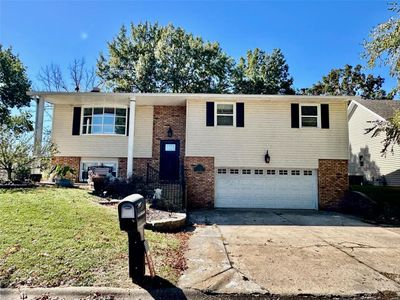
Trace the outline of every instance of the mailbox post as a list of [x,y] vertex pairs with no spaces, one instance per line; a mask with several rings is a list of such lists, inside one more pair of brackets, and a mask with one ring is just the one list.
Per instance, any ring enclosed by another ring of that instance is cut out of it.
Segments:
[[145,258],[144,235],[144,228],[146,221],[146,203],[144,198],[138,194],[133,194],[123,199],[118,206],[118,212],[120,229],[127,232],[128,236],[129,271],[129,275],[135,283],[143,281],[145,273]]

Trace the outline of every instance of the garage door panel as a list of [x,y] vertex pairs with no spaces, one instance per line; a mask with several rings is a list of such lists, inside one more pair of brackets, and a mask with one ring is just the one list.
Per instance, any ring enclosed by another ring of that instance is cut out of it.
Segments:
[[302,171],[300,175],[254,175],[254,171],[252,175],[237,174],[217,174],[216,179],[216,207],[227,208],[271,208],[316,209],[317,197],[317,184],[316,171],[313,169],[313,175],[309,176],[304,176]]

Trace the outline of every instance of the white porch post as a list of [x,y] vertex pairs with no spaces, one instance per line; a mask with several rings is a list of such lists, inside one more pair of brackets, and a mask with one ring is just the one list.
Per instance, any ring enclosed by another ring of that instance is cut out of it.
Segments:
[[129,124],[129,128],[128,145],[127,166],[127,177],[129,177],[133,175],[133,163],[134,147],[134,143],[135,123],[135,115],[136,103],[136,99],[135,97],[130,99],[130,105]]
[[[42,96],[36,99],[36,114],[35,118],[34,139],[34,154],[37,158],[40,154],[40,152],[42,144],[43,128],[44,116],[44,99]],[[40,169],[37,168],[37,165],[35,165],[32,171],[34,173],[40,173]],[[38,162],[34,163],[38,165]]]

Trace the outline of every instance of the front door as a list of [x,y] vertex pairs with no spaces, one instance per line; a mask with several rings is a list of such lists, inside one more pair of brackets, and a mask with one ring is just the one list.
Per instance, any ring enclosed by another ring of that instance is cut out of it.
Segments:
[[178,140],[162,140],[160,143],[160,180],[179,180],[179,175],[180,141]]

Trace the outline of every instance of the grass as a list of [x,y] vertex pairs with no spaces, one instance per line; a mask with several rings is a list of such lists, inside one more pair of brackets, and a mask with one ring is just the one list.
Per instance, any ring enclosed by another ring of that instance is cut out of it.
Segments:
[[[128,277],[127,264],[127,238],[125,233],[119,230],[116,208],[102,207],[94,201],[95,197],[84,190],[76,189],[48,188],[39,188],[20,190],[0,190],[0,287],[35,286],[51,287],[58,286],[104,286],[127,287],[133,285]],[[180,259],[182,248],[182,238],[178,235],[157,233],[146,231],[146,238],[149,242],[158,275],[173,283],[177,281],[184,263]]]
[[400,223],[400,187],[379,186],[369,185],[365,185],[361,186],[357,185],[352,185],[350,190],[362,192],[376,202],[378,207],[377,212],[376,218],[381,221],[388,221],[396,224]]

